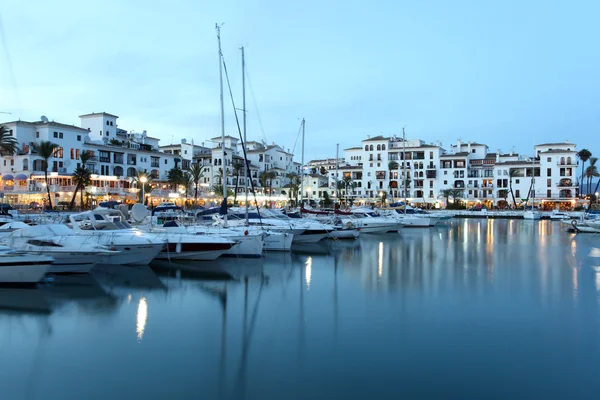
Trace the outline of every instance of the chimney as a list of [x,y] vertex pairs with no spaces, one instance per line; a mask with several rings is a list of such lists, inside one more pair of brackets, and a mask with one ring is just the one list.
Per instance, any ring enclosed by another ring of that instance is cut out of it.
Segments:
[[496,162],[497,164],[500,160],[500,158],[501,150],[499,149],[497,149],[496,156]]
[[471,141],[468,141],[467,146],[467,150],[470,155],[471,152]]
[[367,135],[367,139],[370,139],[370,135]]

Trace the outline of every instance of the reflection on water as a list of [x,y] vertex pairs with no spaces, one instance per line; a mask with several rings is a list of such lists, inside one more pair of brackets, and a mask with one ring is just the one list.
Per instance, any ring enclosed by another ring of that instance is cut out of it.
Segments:
[[138,341],[142,340],[146,324],[148,313],[148,308],[147,303],[145,297],[141,297],[138,304],[137,315],[137,324],[136,329]]
[[[154,268],[102,267],[90,277],[66,278],[38,289],[0,289],[0,383],[6,398],[113,398],[301,399],[314,398],[595,398],[600,385],[597,381],[600,328],[600,260],[596,235],[573,235],[562,231],[559,223],[548,221],[486,220],[457,220],[433,229],[407,229],[398,234],[363,236],[358,240],[330,242],[301,246],[292,254],[268,254],[261,260],[232,259],[210,263],[156,264]],[[131,333],[134,320],[137,335]]]

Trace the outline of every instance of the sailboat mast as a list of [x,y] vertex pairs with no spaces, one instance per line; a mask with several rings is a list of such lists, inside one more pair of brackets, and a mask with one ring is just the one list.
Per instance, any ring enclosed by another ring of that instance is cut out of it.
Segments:
[[[243,109],[243,139],[244,155],[246,155],[246,134],[247,130],[246,117],[246,104],[245,81],[245,57],[244,48],[242,45],[241,49],[242,63],[242,91],[243,101],[242,105]],[[249,225],[249,218],[248,214],[249,210],[248,201],[248,180],[250,177],[249,164],[246,158],[244,160],[244,171],[246,172],[244,181],[245,183],[245,211],[246,225]]]
[[336,202],[340,201],[339,200],[337,196],[338,190],[339,169],[339,161],[338,163],[339,157],[339,144],[340,143],[336,144],[336,167],[335,186],[334,193],[336,193]]
[[304,155],[305,133],[305,119],[303,118],[301,123],[302,129],[302,142],[301,163],[301,172],[300,193],[300,202],[302,208],[304,204],[303,194],[304,190]]
[[407,188],[406,167],[406,157],[405,132],[405,128],[403,126],[403,175],[404,197],[404,214],[406,214],[407,204]]
[[[225,136],[224,108],[223,86],[222,65],[223,67],[222,58],[220,31],[220,26],[216,24],[217,37],[218,41],[219,63],[219,72],[220,94],[220,101],[221,123],[221,137],[222,159],[222,187],[225,204],[227,204],[227,178],[226,167]],[[227,226],[227,213],[225,213],[224,218],[225,226]]]

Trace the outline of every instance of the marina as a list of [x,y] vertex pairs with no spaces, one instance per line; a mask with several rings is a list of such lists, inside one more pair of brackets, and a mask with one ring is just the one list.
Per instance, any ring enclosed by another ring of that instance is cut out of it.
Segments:
[[[498,398],[593,397],[600,385],[596,380],[599,333],[600,253],[597,236],[566,233],[559,221],[453,219],[428,229],[403,229],[400,233],[360,235],[357,240],[339,241],[330,239],[314,244],[300,244],[290,252],[266,253],[261,259],[229,259],[191,263],[177,262],[181,269],[163,268],[165,260],[147,266],[97,265],[90,274],[61,276],[32,288],[0,288],[0,312],[3,356],[0,362],[0,378],[6,398],[192,398],[237,399],[241,398],[382,397],[419,396],[481,398],[492,392]],[[194,265],[201,263],[215,273],[203,274]],[[440,378],[435,386],[430,383],[432,373]]]

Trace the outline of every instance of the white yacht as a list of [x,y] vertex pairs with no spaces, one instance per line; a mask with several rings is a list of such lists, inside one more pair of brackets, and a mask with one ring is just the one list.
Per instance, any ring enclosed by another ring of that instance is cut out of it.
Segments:
[[90,240],[89,236],[76,235],[73,231],[63,224],[54,224],[30,226],[20,222],[13,222],[10,227],[14,230],[7,236],[3,237],[2,242],[19,252],[34,255],[42,255],[51,256],[54,261],[48,272],[53,273],[88,273],[100,259],[113,258],[114,263],[120,263],[121,252],[109,250],[107,246],[99,245],[96,240]]
[[526,220],[537,220],[541,219],[541,215],[539,211],[535,210],[525,210],[523,214],[523,218]]
[[80,235],[92,236],[96,239],[96,243],[121,252],[121,257],[107,256],[98,256],[97,260],[99,264],[148,265],[164,249],[166,244],[165,240],[131,227],[124,219],[119,211],[99,208],[95,210],[69,215],[69,221],[68,226],[75,232]]
[[397,232],[401,226],[399,220],[395,218],[381,216],[371,209],[363,207],[354,208],[346,212],[338,211],[336,209],[336,213],[339,217],[343,225],[351,223],[358,227],[361,233],[376,233]]

